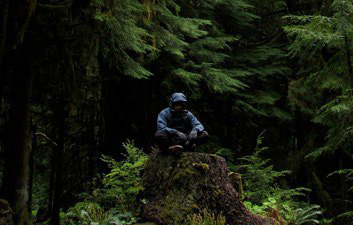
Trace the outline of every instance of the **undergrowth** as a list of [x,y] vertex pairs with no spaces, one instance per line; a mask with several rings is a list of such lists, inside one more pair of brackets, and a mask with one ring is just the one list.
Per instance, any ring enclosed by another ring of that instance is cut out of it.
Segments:
[[244,203],[249,210],[256,214],[272,218],[278,224],[296,225],[307,224],[318,224],[320,223],[318,219],[322,214],[320,206],[310,204],[299,200],[298,196],[303,196],[311,190],[309,189],[301,187],[292,189],[286,187],[282,187],[278,184],[279,178],[283,177],[292,172],[287,170],[281,171],[275,171],[272,165],[269,165],[269,160],[261,158],[261,153],[267,150],[267,147],[261,147],[264,133],[263,131],[258,137],[254,153],[251,155],[243,157],[239,159],[240,163],[235,168],[237,172],[241,173],[244,180],[244,194],[243,192]]
[[124,155],[125,159],[119,162],[115,161],[112,157],[106,156],[102,156],[101,160],[107,163],[108,167],[110,168],[110,172],[101,178],[102,187],[96,189],[90,194],[86,194],[83,200],[72,207],[63,215],[63,224],[72,225],[109,225],[113,224],[120,225],[125,225],[137,223],[137,218],[134,214],[134,206],[138,194],[143,188],[141,184],[141,179],[140,174],[145,162],[147,159],[147,155],[141,150],[134,146],[134,142],[128,141],[122,144],[126,151]]

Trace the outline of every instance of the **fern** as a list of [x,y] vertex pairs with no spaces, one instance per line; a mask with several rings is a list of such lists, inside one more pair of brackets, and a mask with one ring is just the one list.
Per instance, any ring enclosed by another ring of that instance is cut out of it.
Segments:
[[137,218],[130,212],[134,210],[133,205],[136,201],[136,197],[143,188],[140,181],[140,173],[147,158],[146,154],[141,150],[135,147],[133,141],[128,141],[122,144],[126,151],[125,158],[123,161],[117,162],[113,158],[106,156],[102,156],[102,160],[107,164],[111,171],[103,176],[103,187],[95,189],[91,195],[84,195],[85,199],[69,209],[64,217],[65,224],[99,225],[118,224],[136,224]]
[[142,3],[136,0],[127,0],[119,1],[119,4],[113,3],[109,5],[101,1],[96,0],[94,3],[96,10],[94,17],[98,24],[100,33],[103,37],[101,44],[102,48],[101,52],[105,63],[107,63],[110,68],[119,70],[123,74],[129,75],[136,78],[146,78],[153,74],[143,66],[143,63],[135,59],[131,53],[132,52],[136,54],[147,54],[155,50],[152,44],[146,40],[151,39],[151,36],[146,29],[139,25],[140,18],[139,15],[145,13],[146,9]]
[[[286,18],[291,24],[283,28],[289,36],[294,39],[290,47],[290,55],[293,57],[298,57],[301,62],[313,66],[307,66],[299,72],[304,75],[291,83],[295,84],[290,87],[289,94],[292,106],[311,116],[313,122],[327,128],[325,142],[323,145],[311,150],[306,157],[317,159],[324,154],[332,154],[338,150],[342,150],[347,155],[352,155],[350,148],[352,135],[351,130],[353,123],[350,116],[352,106],[351,96],[352,84],[351,75],[351,65],[347,64],[352,56],[350,45],[352,41],[353,23],[352,24],[353,12],[353,5],[351,1],[334,0],[331,5],[332,15],[308,16],[287,16]],[[322,53],[330,50],[330,54],[324,54]],[[321,98],[325,94],[329,96],[325,98]]]
[[268,147],[259,147],[262,143],[263,139],[264,131],[258,136],[256,147],[254,153],[251,155],[240,158],[238,159],[241,161],[240,165],[236,166],[236,170],[241,172],[242,176],[244,179],[244,195],[247,200],[253,203],[259,204],[265,200],[270,194],[275,192],[279,193],[274,185],[277,178],[282,177],[291,172],[287,170],[283,171],[277,171],[273,170],[273,166],[268,164],[269,160],[265,160],[260,157],[260,154],[265,151]]
[[140,173],[143,168],[144,164],[148,157],[139,149],[134,146],[133,142],[129,141],[123,144],[123,147],[126,149],[125,160],[117,162],[110,157],[106,156],[102,156],[102,160],[108,164],[111,169],[110,173],[104,175],[103,182],[104,188],[95,191],[95,197],[100,198],[104,201],[111,202],[110,204],[116,204],[114,208],[120,207],[124,210],[128,210],[132,205],[135,201],[137,195],[143,188],[140,182]]
[[73,207],[68,210],[64,218],[65,224],[78,224],[87,225],[98,224],[102,224],[106,217],[108,216],[109,212],[105,212],[97,203],[86,201],[88,202],[80,202],[78,203]]
[[293,210],[289,210],[287,216],[286,220],[287,218],[288,225],[294,225],[309,224],[313,223],[316,224],[320,224],[320,222],[316,219],[318,215],[320,215],[323,213],[319,210],[320,208],[320,206],[316,205],[314,205],[306,208],[298,208]]
[[311,223],[319,224],[317,217],[322,214],[318,205],[310,205],[304,204],[295,200],[297,196],[304,196],[306,191],[307,192],[311,190],[309,189],[301,187],[292,189],[286,189],[279,187],[276,183],[277,178],[284,176],[291,171],[274,171],[272,166],[267,166],[268,160],[261,159],[260,154],[268,148],[264,147],[260,147],[263,143],[263,139],[264,131],[258,136],[255,151],[252,155],[240,158],[243,163],[235,168],[245,171],[242,175],[245,181],[244,192],[245,199],[244,203],[248,209],[254,213],[269,216],[272,209],[284,217],[287,223],[293,225],[297,225]]

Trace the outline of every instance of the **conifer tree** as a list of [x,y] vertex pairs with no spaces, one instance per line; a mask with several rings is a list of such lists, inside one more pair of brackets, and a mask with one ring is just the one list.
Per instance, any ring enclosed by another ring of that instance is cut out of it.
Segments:
[[[322,181],[328,178],[318,176],[315,171],[315,160],[318,164],[329,158],[332,163],[332,158],[337,159],[334,168],[339,170],[351,168],[353,153],[351,148],[352,144],[352,92],[353,85],[352,80],[352,30],[353,3],[351,1],[336,0],[332,1],[324,1],[320,11],[321,15],[287,16],[286,18],[290,24],[283,29],[293,41],[289,48],[290,54],[298,59],[299,70],[291,82],[289,88],[289,99],[293,109],[299,112],[311,121],[308,133],[305,138],[305,142],[302,147],[305,152],[309,171],[312,177],[314,187],[319,193],[318,197],[322,204],[330,210],[332,206],[330,194],[322,186]],[[344,178],[341,174],[340,181],[336,185],[341,199],[345,199],[349,188],[344,183]],[[333,172],[332,168],[327,173]]]
[[[352,21],[353,11],[353,4],[348,1],[334,0],[331,6],[332,16],[325,15],[315,16],[290,16],[286,17],[292,22],[292,25],[285,27],[285,31],[295,39],[290,47],[290,55],[298,57],[302,65],[301,71],[297,72],[303,75],[293,81],[290,91],[290,95],[291,103],[302,111],[312,116],[312,121],[328,128],[325,144],[310,154],[315,158],[325,152],[332,152],[341,149],[351,156],[349,148],[351,136],[350,128],[352,125],[351,116],[351,91],[353,86],[352,81],[352,56],[351,47],[353,27]],[[304,96],[303,93],[314,93],[310,96]]]

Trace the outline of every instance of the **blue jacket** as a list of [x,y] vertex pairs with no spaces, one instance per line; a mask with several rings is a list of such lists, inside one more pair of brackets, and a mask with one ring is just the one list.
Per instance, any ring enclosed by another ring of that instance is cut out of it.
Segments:
[[184,133],[188,133],[192,130],[196,130],[196,131],[200,132],[204,130],[203,126],[191,112],[184,110],[181,112],[175,112],[172,108],[172,104],[178,102],[187,102],[186,96],[182,93],[174,93],[170,99],[170,107],[163,110],[159,113],[157,120],[157,131],[165,131],[169,133],[175,133],[177,130]]
[[204,129],[203,125],[199,122],[197,118],[190,112],[185,110],[184,109],[182,113],[175,114],[177,113],[170,107],[168,107],[161,111],[158,116],[157,121],[157,131],[165,131],[169,133],[175,133],[177,130],[184,133],[188,133],[192,130],[195,130],[199,132],[203,131]]

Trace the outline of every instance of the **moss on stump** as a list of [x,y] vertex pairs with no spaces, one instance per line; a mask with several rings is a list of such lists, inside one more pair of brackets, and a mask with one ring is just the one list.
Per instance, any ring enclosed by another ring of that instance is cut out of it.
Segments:
[[143,178],[143,182],[144,190],[141,196],[145,203],[142,207],[142,218],[146,221],[152,221],[161,225],[179,225],[187,223],[189,217],[195,213],[199,213],[205,209],[216,214],[222,213],[226,218],[227,224],[232,225],[262,225],[269,224],[265,220],[252,214],[246,209],[241,200],[239,195],[233,187],[227,174],[227,167],[224,158],[210,154],[190,152],[191,153],[183,153],[178,156],[159,153],[152,153],[147,161]]

